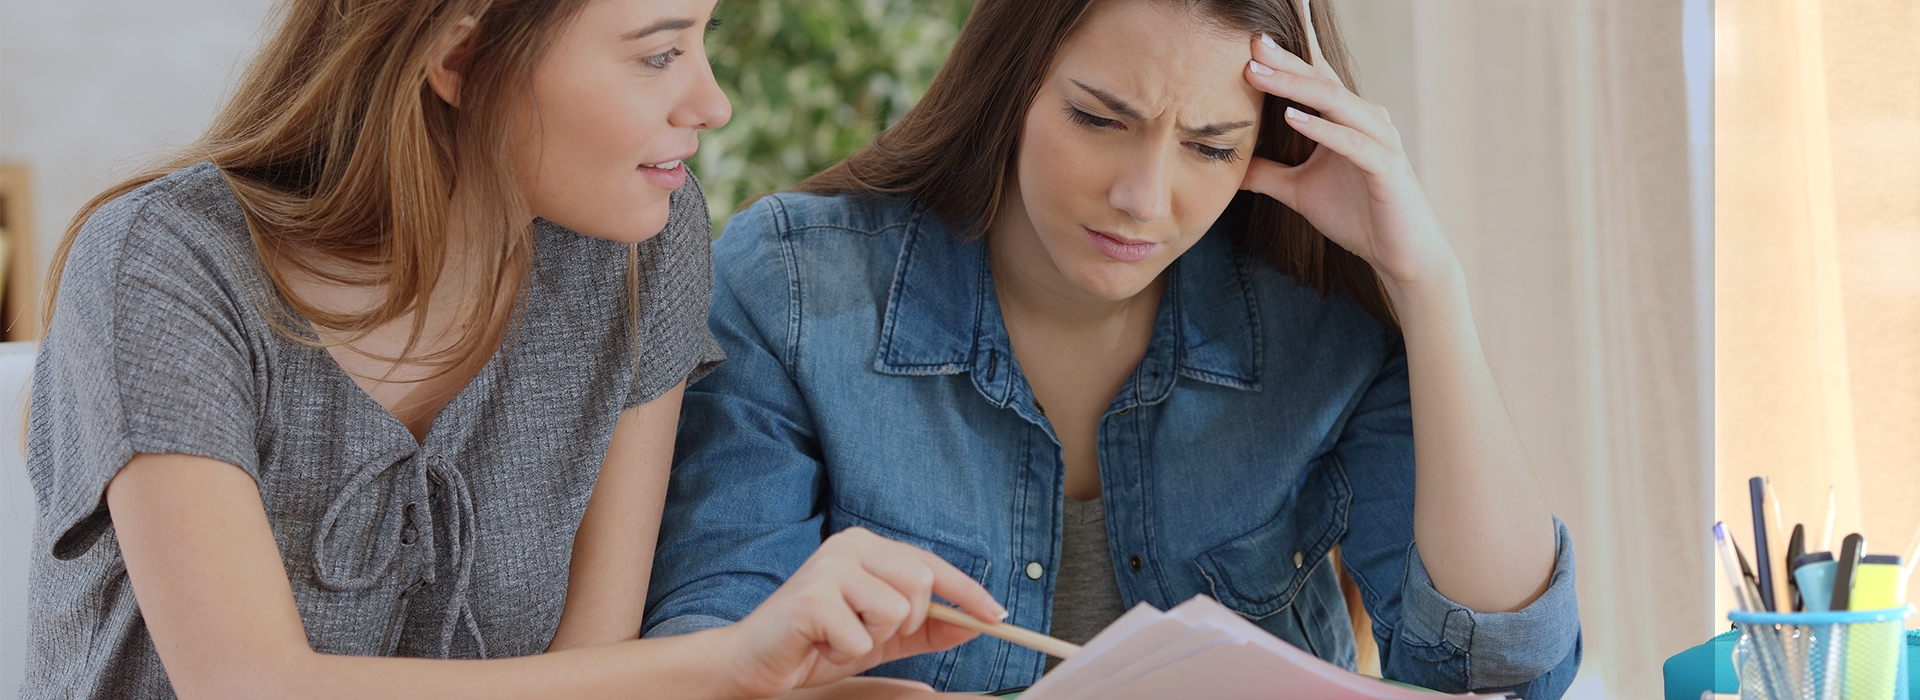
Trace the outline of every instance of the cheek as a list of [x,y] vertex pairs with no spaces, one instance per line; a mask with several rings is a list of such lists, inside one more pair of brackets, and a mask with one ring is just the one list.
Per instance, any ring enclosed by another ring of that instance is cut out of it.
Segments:
[[1086,207],[1105,201],[1103,183],[1099,175],[1105,169],[1100,160],[1107,155],[1100,149],[1094,148],[1068,124],[1050,123],[1043,119],[1030,119],[1023,132],[1019,164],[1019,181],[1023,202],[1042,237],[1061,234],[1055,228],[1076,226],[1075,215],[1087,213]]
[[1240,190],[1247,168],[1244,160],[1236,163],[1205,163],[1195,168],[1195,172],[1176,187],[1174,196],[1179,205],[1176,211],[1184,231],[1190,231],[1193,238],[1206,231],[1223,212]]
[[535,116],[542,124],[549,157],[543,159],[542,168],[552,173],[567,175],[563,179],[605,177],[608,169],[625,172],[638,165],[647,141],[648,102],[615,85],[590,85],[569,84],[541,95],[540,113]]
[[636,168],[647,158],[662,155],[648,150],[655,133],[646,125],[664,122],[664,116],[655,113],[659,99],[649,99],[622,80],[622,76],[578,69],[535,78],[534,95],[521,112],[523,137],[516,146],[516,163],[523,175],[523,186],[534,214],[586,235],[619,240],[642,238],[658,231],[666,215],[667,192],[647,184]]

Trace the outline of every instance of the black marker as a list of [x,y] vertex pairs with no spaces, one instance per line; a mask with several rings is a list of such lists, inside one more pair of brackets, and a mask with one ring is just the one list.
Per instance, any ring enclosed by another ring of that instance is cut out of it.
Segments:
[[1793,528],[1787,548],[1784,560],[1786,567],[1783,571],[1787,586],[1790,609],[1794,612],[1800,612],[1804,610],[1804,602],[1795,575],[1797,561],[1805,553],[1804,548],[1805,533],[1803,524],[1796,524]]
[[1846,536],[1843,540],[1842,552],[1838,560],[1829,610],[1835,612],[1850,610],[1851,589],[1856,572],[1861,562],[1864,545],[1864,538],[1855,532]]
[[1772,574],[1772,559],[1770,552],[1765,513],[1765,481],[1760,477],[1753,477],[1749,481],[1757,570],[1757,583],[1762,605],[1767,612],[1776,612]]

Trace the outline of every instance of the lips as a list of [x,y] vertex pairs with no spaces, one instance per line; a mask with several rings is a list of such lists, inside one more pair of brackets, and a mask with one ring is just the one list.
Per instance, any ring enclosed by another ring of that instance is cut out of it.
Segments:
[[1083,231],[1091,244],[1104,255],[1115,261],[1129,263],[1139,262],[1148,258],[1157,250],[1159,243],[1132,241],[1082,226]]
[[669,190],[677,190],[686,183],[687,173],[683,160],[679,159],[653,164],[643,164],[636,168],[637,172],[652,185]]

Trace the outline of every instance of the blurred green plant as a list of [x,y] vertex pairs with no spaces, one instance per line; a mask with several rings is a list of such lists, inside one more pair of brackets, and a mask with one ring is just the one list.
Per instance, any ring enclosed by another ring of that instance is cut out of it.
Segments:
[[898,119],[920,98],[947,56],[974,0],[725,0],[716,11],[723,24],[709,38],[709,56],[717,81],[733,103],[731,123],[704,135],[694,165],[707,196],[717,235],[740,205],[759,195],[785,188],[853,153]]

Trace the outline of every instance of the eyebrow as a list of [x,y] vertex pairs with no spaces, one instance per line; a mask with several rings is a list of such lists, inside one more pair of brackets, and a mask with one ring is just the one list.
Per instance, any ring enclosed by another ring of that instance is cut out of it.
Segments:
[[[1091,95],[1108,109],[1120,116],[1135,121],[1145,121],[1144,117],[1128,103],[1109,92],[1093,87],[1074,79],[1068,80],[1076,86]],[[1216,137],[1253,126],[1256,122],[1249,120],[1244,121],[1220,122],[1197,127],[1180,127],[1181,131],[1190,136],[1202,138]]]
[[661,20],[640,29],[629,32],[620,37],[622,41],[637,40],[664,31],[678,31],[692,27],[697,23],[693,20],[681,18]]

